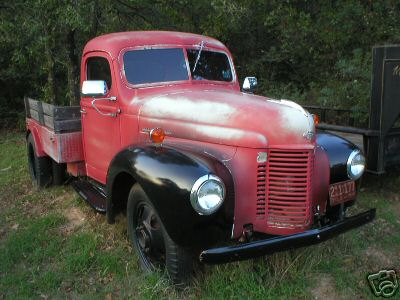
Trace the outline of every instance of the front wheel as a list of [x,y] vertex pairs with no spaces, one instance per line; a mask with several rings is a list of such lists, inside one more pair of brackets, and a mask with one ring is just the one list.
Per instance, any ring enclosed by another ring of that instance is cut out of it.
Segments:
[[141,267],[148,272],[153,272],[157,270],[166,270],[173,284],[182,287],[186,286],[189,282],[193,272],[193,260],[192,253],[176,244],[169,236],[154,207],[142,188],[137,183],[130,190],[127,206],[128,234],[132,244],[138,254]]

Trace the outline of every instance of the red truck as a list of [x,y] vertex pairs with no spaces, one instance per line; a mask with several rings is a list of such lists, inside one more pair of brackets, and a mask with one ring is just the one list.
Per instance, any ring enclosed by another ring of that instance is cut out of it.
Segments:
[[334,236],[372,221],[375,216],[375,209],[346,218],[346,209],[354,203],[365,164],[364,156],[356,146],[347,140],[326,132],[316,132],[314,117],[296,103],[286,100],[276,100],[252,94],[258,81],[253,77],[246,77],[241,90],[230,51],[220,42],[209,37],[187,33],[149,31],[107,34],[93,39],[84,48],[81,67],[81,101],[79,107],[58,107],[26,98],[27,124],[27,142],[30,174],[39,187],[63,183],[66,175],[71,176],[74,189],[95,209],[106,214],[108,223],[114,223],[116,214],[126,212],[129,237],[145,270],[166,269],[174,284],[185,283],[192,273],[194,260],[211,265],[252,258],[322,242]]

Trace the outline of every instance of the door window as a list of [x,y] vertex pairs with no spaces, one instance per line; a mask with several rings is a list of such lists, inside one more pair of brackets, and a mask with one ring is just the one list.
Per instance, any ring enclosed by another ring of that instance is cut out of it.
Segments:
[[110,66],[107,59],[103,57],[90,57],[87,61],[87,80],[102,80],[106,81],[109,91],[111,88],[112,84],[112,80]]

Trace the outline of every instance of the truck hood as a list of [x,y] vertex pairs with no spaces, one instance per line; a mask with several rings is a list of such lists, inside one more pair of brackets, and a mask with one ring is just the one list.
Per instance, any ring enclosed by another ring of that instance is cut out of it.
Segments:
[[315,128],[312,116],[296,103],[286,100],[277,100],[236,91],[219,89],[191,88],[193,89],[173,90],[161,95],[155,95],[151,93],[138,99],[141,106],[139,116],[139,130],[144,131],[158,127],[163,128],[170,137],[234,146],[253,148],[264,148],[270,146],[276,147],[290,145],[295,147],[300,145],[304,146],[313,144],[315,133]]

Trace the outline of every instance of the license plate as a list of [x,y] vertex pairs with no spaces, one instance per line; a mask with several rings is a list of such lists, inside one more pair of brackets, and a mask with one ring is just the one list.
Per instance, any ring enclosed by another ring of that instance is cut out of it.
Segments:
[[355,181],[347,181],[334,184],[330,185],[329,193],[330,201],[331,206],[332,206],[351,200],[355,199],[356,194]]

